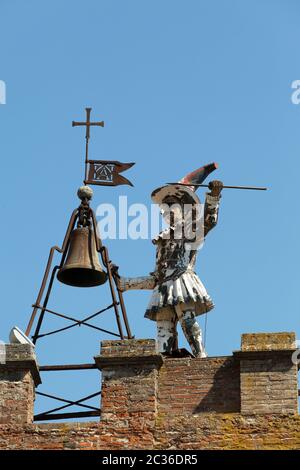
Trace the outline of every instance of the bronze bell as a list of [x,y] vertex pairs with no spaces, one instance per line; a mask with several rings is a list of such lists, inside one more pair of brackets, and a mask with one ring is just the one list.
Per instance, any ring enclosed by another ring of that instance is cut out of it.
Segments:
[[67,257],[65,262],[61,269],[58,272],[57,277],[59,281],[65,284],[76,287],[91,287],[101,285],[105,283],[107,279],[107,275],[100,265],[98,253],[96,249],[95,235],[93,230],[91,230],[87,227],[81,227],[73,230],[70,236],[70,242]]

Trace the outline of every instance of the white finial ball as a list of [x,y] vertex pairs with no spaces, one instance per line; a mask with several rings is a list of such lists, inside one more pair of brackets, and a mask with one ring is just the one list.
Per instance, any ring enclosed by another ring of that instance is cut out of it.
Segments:
[[90,187],[85,185],[86,186],[82,186],[78,189],[77,194],[79,198],[80,199],[82,200],[86,198],[89,200],[91,200],[93,196],[93,191]]

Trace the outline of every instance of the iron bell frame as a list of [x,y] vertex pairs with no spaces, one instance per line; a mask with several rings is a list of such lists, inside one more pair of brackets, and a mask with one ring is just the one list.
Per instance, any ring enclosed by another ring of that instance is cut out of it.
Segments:
[[[73,211],[68,226],[61,249],[58,245],[51,247],[40,289],[35,303],[32,305],[33,309],[25,334],[29,337],[39,309],[40,313],[34,333],[31,338],[34,344],[40,337],[54,334],[77,325],[84,325],[98,330],[122,339],[130,339],[134,338],[131,332],[122,293],[118,287],[116,280],[116,274],[113,270],[107,247],[103,245],[98,230],[95,213],[89,204],[89,200],[86,198],[81,201],[80,206]],[[109,306],[82,320],[79,320],[57,312],[47,309],[48,302],[50,297],[55,277],[57,273],[64,265],[70,244],[71,235],[77,223],[82,226],[88,226],[94,233],[96,247],[96,251],[100,254],[103,266],[106,268],[112,301]],[[95,326],[88,323],[88,320],[113,307],[118,328],[118,334]],[[41,335],[40,331],[44,318],[45,312],[73,321],[72,325]],[[60,264],[55,266],[51,269],[55,251],[61,254]],[[120,306],[126,333],[124,336],[123,327],[119,310]],[[47,286],[46,295],[43,295]],[[50,280],[48,281],[51,270]]]

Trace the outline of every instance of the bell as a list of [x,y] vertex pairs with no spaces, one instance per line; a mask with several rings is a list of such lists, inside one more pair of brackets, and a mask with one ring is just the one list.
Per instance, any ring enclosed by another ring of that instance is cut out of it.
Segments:
[[86,227],[78,228],[73,230],[70,236],[70,242],[67,257],[65,262],[61,269],[58,271],[57,278],[59,281],[65,284],[76,287],[91,287],[101,285],[105,283],[107,279],[107,275],[100,265],[98,253],[96,249],[96,245],[94,231]]

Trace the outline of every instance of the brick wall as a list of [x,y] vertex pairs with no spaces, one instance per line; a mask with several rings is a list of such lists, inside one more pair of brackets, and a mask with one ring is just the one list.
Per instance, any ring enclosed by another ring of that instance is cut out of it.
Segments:
[[61,450],[76,449],[80,450],[131,449],[225,449],[229,450],[246,449],[300,449],[300,417],[287,415],[242,416],[238,413],[203,413],[198,415],[188,416],[176,416],[170,417],[161,415],[157,417],[151,444],[143,439],[143,429],[137,429],[134,440],[127,430],[123,429],[121,433],[116,430],[111,432],[100,423],[52,423],[25,425],[0,425],[0,449],[40,449]]
[[101,355],[95,357],[96,363],[102,371],[101,408],[101,419],[102,437],[105,441],[105,445],[115,449],[130,448],[152,448],[154,444],[153,430],[155,426],[157,407],[157,386],[158,370],[162,363],[162,356],[157,353],[155,340],[130,340],[128,341],[102,341],[101,346]]
[[159,378],[158,387],[159,391],[158,400],[159,411],[165,413],[172,415],[177,414],[195,414],[205,412],[238,412],[240,409],[240,375],[239,362],[231,357],[214,357],[205,359],[195,358],[166,359],[159,372]]
[[38,370],[32,349],[9,345],[7,360],[0,368],[0,449],[205,449],[300,449],[300,420],[297,402],[297,367],[291,360],[291,355],[295,348],[295,335],[288,333],[261,335],[243,335],[241,349],[232,356],[201,359],[189,358],[164,358],[157,353],[155,340],[103,341],[100,355],[94,358],[102,373],[102,416],[100,422],[82,423],[58,423],[31,424],[34,388],[39,382]]
[[30,345],[14,345],[10,344],[5,346],[5,363],[0,363],[0,424],[7,424],[11,423],[18,424],[32,423],[33,418],[33,410],[35,394],[35,388],[40,382],[34,350]]
[[252,334],[242,335],[241,351],[234,355],[240,359],[241,401],[241,413],[246,414],[253,414],[280,413],[293,414],[298,412],[298,392],[297,377],[298,369],[297,364],[294,364],[291,359],[292,354],[295,350],[295,334],[291,333],[287,333],[265,334],[261,333],[259,334]]
[[166,416],[160,417],[155,432],[155,449],[224,449],[228,450],[289,449],[300,449],[300,417],[297,415],[255,415],[243,416],[238,413],[205,413],[191,416],[177,416],[170,419]]
[[33,419],[34,395],[34,388],[30,372],[11,370],[3,371],[2,378],[0,400],[0,424],[13,423],[31,423]]

